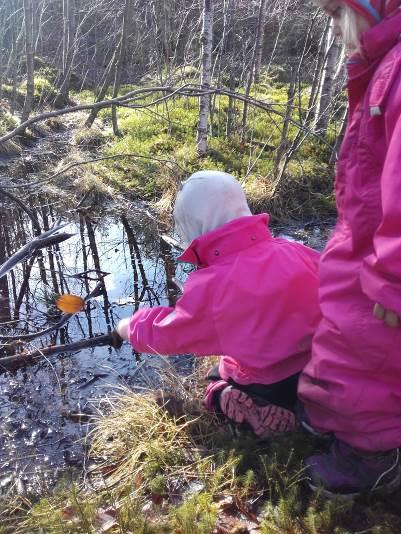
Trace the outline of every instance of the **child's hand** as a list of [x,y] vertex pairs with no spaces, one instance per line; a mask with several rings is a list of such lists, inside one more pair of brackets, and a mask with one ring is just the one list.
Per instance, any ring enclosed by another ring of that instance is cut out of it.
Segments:
[[373,310],[373,314],[377,319],[382,320],[390,327],[396,328],[400,326],[401,322],[401,318],[395,312],[391,310],[386,310],[380,303],[375,303]]
[[130,318],[125,318],[120,321],[117,326],[116,329],[117,332],[123,340],[127,341],[129,337],[129,328]]

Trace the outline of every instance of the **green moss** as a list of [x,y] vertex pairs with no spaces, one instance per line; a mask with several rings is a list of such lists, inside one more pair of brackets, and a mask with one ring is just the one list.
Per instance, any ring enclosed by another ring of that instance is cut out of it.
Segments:
[[175,531],[182,532],[186,534],[210,534],[214,529],[217,519],[218,514],[217,507],[209,493],[201,493],[190,497],[180,506],[172,510],[170,514],[172,519],[171,524]]
[[[35,105],[45,101],[54,100],[57,95],[57,91],[54,86],[46,77],[40,76],[35,75],[34,82],[34,99]],[[26,94],[26,90],[27,82],[25,81],[20,84],[18,91],[24,95]]]
[[0,135],[2,135],[8,131],[14,129],[18,124],[18,122],[15,116],[11,114],[8,110],[4,108],[0,108]]

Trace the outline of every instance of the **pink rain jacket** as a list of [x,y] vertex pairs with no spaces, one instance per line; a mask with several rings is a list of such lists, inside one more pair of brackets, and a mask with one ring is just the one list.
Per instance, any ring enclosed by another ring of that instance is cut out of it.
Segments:
[[367,60],[359,63],[352,59],[349,65],[349,120],[337,167],[336,192],[339,217],[337,227],[322,256],[320,267],[320,303],[323,317],[314,339],[312,357],[301,378],[299,390],[312,424],[319,429],[334,431],[338,438],[357,448],[368,451],[386,450],[401,446],[401,328],[393,329],[372,316],[373,305],[377,302],[401,315],[401,21],[401,11],[364,32],[362,44]]
[[305,246],[282,239],[274,239],[267,227],[268,215],[262,215],[240,217],[195,239],[182,255],[179,260],[197,265],[199,269],[188,276],[183,294],[174,308],[161,306],[141,309],[133,315],[130,324],[129,341],[139,352],[156,353],[165,355],[193,353],[198,356],[221,355],[219,369],[222,379],[231,378],[241,384],[258,383],[271,384],[301,371],[310,356],[311,339],[320,317],[318,309],[318,280],[317,269],[319,254]]

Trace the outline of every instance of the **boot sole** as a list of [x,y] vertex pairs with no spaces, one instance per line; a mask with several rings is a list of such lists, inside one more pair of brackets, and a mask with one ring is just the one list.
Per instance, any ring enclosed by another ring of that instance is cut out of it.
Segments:
[[320,432],[316,430],[311,426],[304,421],[301,421],[300,425],[303,430],[307,433],[318,439],[326,442],[330,442],[335,438],[334,434],[329,432],[325,433],[326,432]]
[[281,407],[271,404],[264,406],[258,406],[249,395],[229,385],[222,393],[220,397],[220,406],[223,413],[229,420],[237,424],[246,423],[251,427],[255,435],[260,438],[264,438],[274,434],[293,431],[296,427],[296,421],[294,413]]
[[400,489],[401,481],[401,469],[399,468],[397,473],[394,479],[382,486],[369,490],[359,492],[344,494],[331,492],[319,486],[314,485],[310,482],[308,482],[308,485],[311,490],[315,492],[318,492],[325,497],[329,499],[334,499],[351,500],[366,494],[371,495],[388,495],[397,491]]

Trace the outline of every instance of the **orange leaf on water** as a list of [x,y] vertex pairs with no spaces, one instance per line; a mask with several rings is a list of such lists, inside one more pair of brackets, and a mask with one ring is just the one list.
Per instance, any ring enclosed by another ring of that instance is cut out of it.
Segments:
[[70,294],[63,294],[57,298],[55,303],[57,308],[63,312],[72,314],[76,313],[85,309],[85,303],[84,299],[79,296]]

